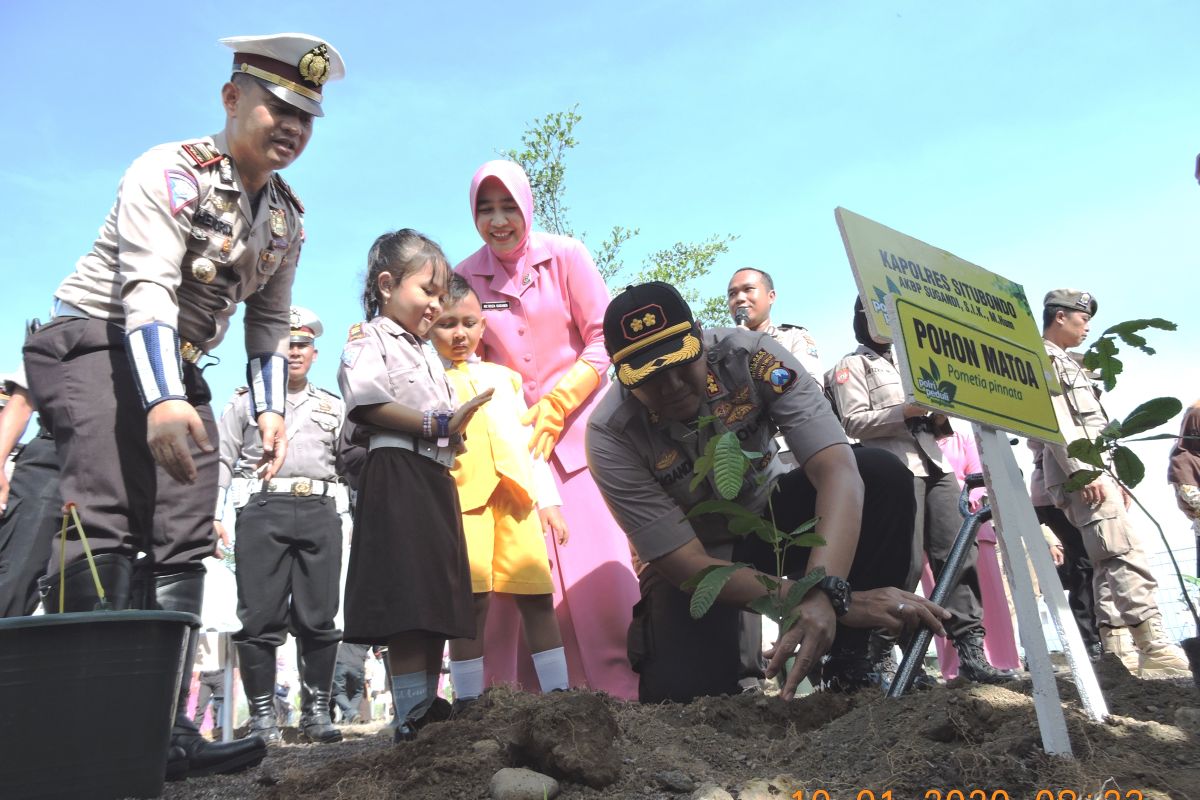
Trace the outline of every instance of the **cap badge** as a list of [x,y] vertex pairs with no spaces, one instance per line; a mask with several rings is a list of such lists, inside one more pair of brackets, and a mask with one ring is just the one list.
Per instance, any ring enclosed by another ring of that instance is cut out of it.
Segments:
[[626,332],[626,338],[630,340],[638,339],[652,332],[663,325],[664,316],[661,306],[654,304],[649,306],[645,306],[627,314],[623,320],[623,325]]
[[300,60],[298,64],[298,70],[302,78],[319,86],[324,84],[328,80],[330,69],[330,62],[328,56],[328,46],[323,43],[310,49]]
[[1086,310],[1091,306],[1091,297],[1090,293],[1085,292],[1080,294],[1079,301],[1076,303],[1079,307]]
[[193,263],[191,269],[194,277],[201,282],[207,284],[212,283],[216,276],[217,272],[216,266],[210,259],[201,257],[196,259]]

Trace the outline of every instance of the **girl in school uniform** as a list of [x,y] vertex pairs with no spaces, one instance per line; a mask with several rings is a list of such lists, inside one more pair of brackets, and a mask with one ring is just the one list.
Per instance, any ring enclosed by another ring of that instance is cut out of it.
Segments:
[[449,471],[463,431],[477,408],[491,398],[490,390],[454,409],[454,395],[439,358],[424,340],[442,308],[450,271],[441,249],[421,233],[408,229],[382,235],[370,249],[363,303],[368,321],[351,327],[337,375],[356,440],[370,449],[361,473],[345,600],[345,642],[388,645],[397,742],[415,738],[416,726],[435,697],[446,639],[475,637],[471,579],[455,482]]
[[[563,516],[572,535],[569,548],[548,540],[555,584],[555,604],[572,686],[586,686],[626,700],[637,698],[637,680],[627,660],[626,635],[639,593],[626,536],[613,519],[587,468],[584,437],[588,417],[601,397],[609,364],[603,341],[603,316],[609,300],[606,285],[583,244],[568,237],[532,231],[533,197],[528,178],[518,163],[499,160],[487,162],[476,172],[470,187],[471,213],[484,246],[455,267],[479,297],[486,321],[480,356],[518,372],[530,413],[521,421],[535,428],[530,450],[550,464],[563,502]],[[519,657],[515,637],[492,634],[515,629],[515,608],[504,598],[497,598],[489,615],[486,636],[488,683],[534,684],[536,676],[518,672]]]

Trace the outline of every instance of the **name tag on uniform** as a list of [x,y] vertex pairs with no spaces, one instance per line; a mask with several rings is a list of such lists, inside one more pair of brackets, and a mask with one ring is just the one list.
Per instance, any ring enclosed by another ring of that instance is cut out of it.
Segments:
[[496,301],[492,302],[485,302],[481,305],[483,310],[499,310],[508,309],[511,304],[507,301]]

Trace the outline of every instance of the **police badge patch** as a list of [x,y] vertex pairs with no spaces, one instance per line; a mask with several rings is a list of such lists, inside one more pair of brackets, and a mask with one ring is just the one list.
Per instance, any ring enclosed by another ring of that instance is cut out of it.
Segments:
[[164,171],[171,215],[175,215],[189,204],[196,200],[199,194],[199,188],[196,179],[184,170],[169,169]]
[[772,368],[767,377],[767,381],[772,387],[777,394],[781,394],[788,390],[794,383],[797,377],[797,373],[793,370],[784,366],[780,362],[776,362],[776,365]]

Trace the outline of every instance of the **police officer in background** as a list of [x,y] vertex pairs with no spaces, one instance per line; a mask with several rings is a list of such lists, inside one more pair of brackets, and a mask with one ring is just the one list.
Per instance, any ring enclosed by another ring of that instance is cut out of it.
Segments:
[[773,325],[770,315],[776,296],[772,278],[767,272],[754,268],[745,268],[733,273],[727,289],[727,305],[736,326],[771,336],[798,360],[819,385],[823,374],[816,342],[805,327],[787,324]]
[[[958,509],[959,483],[936,441],[934,425],[947,418],[906,402],[900,375],[894,364],[891,344],[877,342],[871,336],[861,298],[855,299],[853,329],[860,348],[842,358],[825,378],[847,435],[859,439],[865,447],[884,449],[898,456],[909,470],[908,480],[914,491],[916,511],[911,558],[902,588],[914,590],[919,582],[926,554],[935,577],[940,575],[964,519]],[[982,609],[976,563],[978,551],[975,541],[964,558],[960,579],[948,596],[945,605],[952,615],[946,627],[960,657],[960,675],[971,681],[997,683],[1013,677],[1012,673],[997,669],[988,662],[983,647]],[[891,653],[893,642],[885,637],[874,637],[872,659],[881,678],[889,682],[895,669]]]
[[247,481],[233,502],[238,511],[235,540],[239,618],[243,627],[235,636],[241,672],[251,714],[250,729],[272,743],[281,741],[273,706],[277,647],[283,644],[289,629],[296,638],[302,702],[301,732],[315,742],[337,742],[343,737],[330,718],[331,688],[341,634],[333,621],[338,609],[342,550],[342,530],[338,506],[347,491],[339,481],[335,465],[345,407],[339,396],[313,385],[307,377],[318,352],[313,341],[323,333],[323,325],[311,310],[292,306],[286,401],[287,455],[274,478],[260,479],[258,466],[263,463],[262,443],[249,407],[249,387],[236,389],[220,420],[220,487],[226,492],[236,476]]
[[[1190,671],[1182,650],[1171,643],[1163,628],[1161,614],[1154,597],[1157,586],[1136,532],[1124,512],[1129,501],[1123,489],[1105,472],[1077,491],[1068,492],[1063,485],[1078,472],[1094,467],[1069,455],[1067,446],[1030,441],[1030,446],[1040,454],[1046,490],[1053,502],[1079,531],[1093,567],[1095,610],[1104,651],[1118,656],[1131,673],[1144,677],[1186,676]],[[1056,289],[1044,297],[1043,340],[1064,393],[1053,397],[1067,444],[1082,438],[1093,439],[1110,423],[1084,368],[1066,351],[1085,342],[1090,322],[1099,308],[1093,294],[1072,289]]]
[[0,617],[31,615],[39,603],[38,578],[43,575],[54,535],[59,532],[62,502],[59,491],[59,472],[55,443],[43,426],[39,424],[37,435],[23,446],[18,444],[36,410],[28,391],[23,365],[4,381],[4,394],[9,398],[0,414],[0,454],[13,454],[11,479],[6,471],[0,474]]
[[[200,614],[206,557],[214,551],[213,509],[217,498],[216,426],[209,403],[212,396],[197,364],[221,342],[238,303],[245,302],[244,322],[251,405],[263,443],[264,477],[271,478],[282,464],[286,449],[284,411],[291,287],[303,237],[301,203],[277,172],[299,158],[311,136],[314,117],[322,115],[323,84],[345,74],[342,59],[329,43],[300,33],[222,39],[234,52],[230,78],[219,91],[225,118],[221,133],[157,146],[137,158],[126,172],[97,240],[55,292],[53,319],[27,338],[24,350],[31,392],[59,451],[63,499],[76,503],[110,602],[117,607],[135,605]],[[236,771],[260,762],[267,749],[259,736],[231,743],[207,743],[185,712],[197,636],[193,633],[182,664],[182,687],[165,770],[169,779]],[[80,540],[67,541],[64,585],[68,611],[90,611],[98,600]],[[58,553],[54,551],[44,589],[52,593],[59,587]],[[134,561],[140,553],[138,585],[134,590]]]
[[[795,618],[770,653],[769,674],[775,674],[794,653],[797,661],[783,683],[783,697],[790,698],[801,680],[830,653],[821,670],[826,688],[847,691],[868,685],[867,636],[870,629],[883,626],[896,633],[922,623],[940,632],[943,610],[916,595],[896,589],[907,568],[914,502],[905,470],[892,454],[876,450],[852,450],[821,391],[797,360],[767,334],[727,329],[701,331],[682,296],[668,283],[653,282],[628,288],[611,301],[604,318],[604,338],[616,373],[613,386],[588,421],[588,462],[600,490],[646,568],[639,575],[641,595],[629,633],[629,659],[640,676],[639,699],[644,702],[688,701],[697,696],[738,693],[740,611],[767,594],[757,570],[775,572],[775,551],[755,534],[740,538],[731,533],[729,520],[717,513],[686,517],[698,504],[715,496],[712,476],[692,488],[694,465],[714,436],[733,431],[745,450],[764,453],[751,463],[735,501],[750,514],[773,518],[781,530],[789,531],[815,516],[824,546],[788,549],[784,572],[790,579],[822,566],[828,576],[801,599]],[[689,614],[689,592],[678,587],[704,568],[735,562],[754,565],[734,571],[707,615],[696,621]],[[781,431],[801,464],[791,471],[778,460],[774,436]]]

